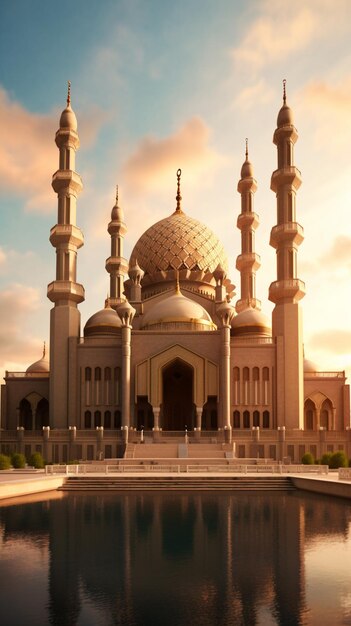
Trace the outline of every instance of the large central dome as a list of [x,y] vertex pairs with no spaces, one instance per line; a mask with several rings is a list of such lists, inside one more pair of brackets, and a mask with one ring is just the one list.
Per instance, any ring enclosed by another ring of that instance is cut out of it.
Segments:
[[168,217],[151,226],[140,238],[132,251],[131,258],[136,260],[145,273],[150,275],[160,271],[179,270],[201,270],[212,273],[219,264],[227,272],[228,262],[224,248],[216,236],[208,227],[197,220],[188,216],[182,211],[178,210]]

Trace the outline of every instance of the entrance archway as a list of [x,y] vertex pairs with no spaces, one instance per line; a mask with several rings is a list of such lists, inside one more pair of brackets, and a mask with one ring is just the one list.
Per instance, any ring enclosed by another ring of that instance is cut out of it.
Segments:
[[193,429],[195,421],[194,416],[193,388],[194,380],[194,373],[193,368],[180,359],[176,359],[162,370],[162,376],[163,393],[162,414],[162,426],[163,430],[173,430],[175,431],[184,430],[186,426],[189,430]]

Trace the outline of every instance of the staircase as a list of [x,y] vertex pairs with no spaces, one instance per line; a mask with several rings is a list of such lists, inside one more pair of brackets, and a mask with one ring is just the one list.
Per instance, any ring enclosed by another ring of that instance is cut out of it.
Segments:
[[79,492],[103,492],[160,491],[228,491],[258,492],[296,491],[289,477],[274,476],[270,477],[259,477],[205,476],[159,476],[127,476],[123,475],[111,477],[79,476],[69,477],[59,490]]

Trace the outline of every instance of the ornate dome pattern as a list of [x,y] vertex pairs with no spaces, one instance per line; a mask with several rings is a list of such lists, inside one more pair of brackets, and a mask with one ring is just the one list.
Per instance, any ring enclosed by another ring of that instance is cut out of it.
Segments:
[[137,259],[138,263],[147,275],[160,271],[179,270],[183,269],[194,270],[201,270],[213,272],[219,264],[227,271],[228,265],[225,250],[216,236],[208,227],[197,220],[190,217],[181,211],[177,211],[170,216],[158,222],[145,231],[136,244],[131,255],[131,259]]

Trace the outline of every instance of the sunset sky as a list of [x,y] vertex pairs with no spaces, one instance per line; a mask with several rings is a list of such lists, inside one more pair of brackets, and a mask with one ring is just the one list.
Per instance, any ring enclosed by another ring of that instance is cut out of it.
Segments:
[[274,0],[124,0],[59,0],[14,0],[0,5],[0,376],[5,369],[21,371],[40,357],[43,341],[49,339],[49,303],[45,286],[55,278],[55,252],[48,240],[50,227],[56,223],[57,199],[51,187],[51,176],[58,167],[58,152],[53,140],[61,111],[65,106],[68,79],[72,84],[72,104],[77,116],[81,147],[77,155],[76,171],[82,176],[84,189],[78,200],[77,223],[85,235],[85,244],[78,254],[78,279],[86,288],[86,302],[81,305],[82,329],[89,316],[102,307],[110,284],[104,266],[111,249],[107,230],[117,182],[128,228],[124,246],[127,259],[137,239],[148,226],[171,213],[175,209],[176,169],[182,168],[182,191],[184,212],[206,223],[220,238],[228,253],[231,278],[239,298],[239,276],[234,263],[240,251],[240,236],[235,224],[241,203],[236,189],[245,150],[245,137],[249,138],[249,151],[258,185],[254,206],[262,221],[256,235],[256,249],[262,264],[257,276],[257,288],[263,311],[269,314],[268,286],[276,278],[275,251],[269,245],[269,232],[276,222],[275,196],[270,190],[270,175],[276,167],[276,148],[271,141],[282,100],[282,79],[287,78],[288,103],[294,112],[299,137],[294,158],[304,180],[297,198],[297,219],[305,230],[305,240],[298,252],[298,277],[306,282],[307,294],[303,301],[305,354],[324,370],[351,369],[351,41],[350,36],[351,6],[350,0],[294,0],[293,4]]

